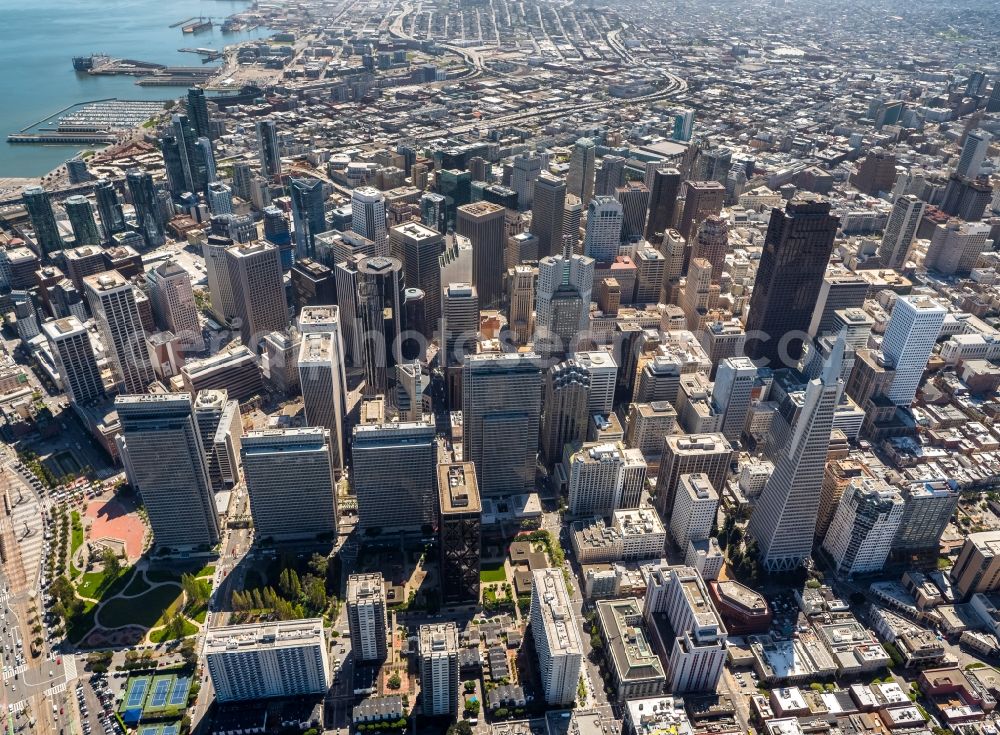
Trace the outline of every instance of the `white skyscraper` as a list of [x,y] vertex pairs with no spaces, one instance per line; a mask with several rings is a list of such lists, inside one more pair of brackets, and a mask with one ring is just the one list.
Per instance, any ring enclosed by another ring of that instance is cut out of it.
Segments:
[[859,477],[852,479],[844,491],[822,545],[833,561],[835,572],[842,577],[877,572],[882,569],[893,546],[894,540],[904,512],[904,502],[898,491],[881,480],[869,477]]
[[168,330],[181,339],[184,345],[197,350],[203,346],[202,333],[192,287],[190,274],[174,260],[170,258],[147,271],[146,276],[155,317],[160,327]]
[[343,423],[346,412],[346,379],[343,344],[340,328],[340,313],[337,306],[317,306],[303,308],[298,320],[298,329],[302,333],[297,363],[307,426],[326,428],[330,431],[334,465],[337,470],[343,467],[343,450],[345,442]]
[[589,203],[593,195],[595,180],[595,163],[596,147],[594,141],[588,138],[580,138],[574,144],[567,176],[567,192],[576,195],[584,204]]
[[895,367],[895,375],[887,393],[887,398],[898,406],[908,406],[912,403],[933,347],[940,333],[947,310],[936,301],[922,296],[899,296],[896,301],[882,342],[882,352]]
[[568,484],[569,512],[576,517],[599,516],[608,516],[616,509],[638,507],[646,477],[647,465],[639,449],[627,449],[620,443],[586,443],[569,457],[567,470]]
[[572,358],[591,373],[591,383],[588,407],[588,412],[591,416],[595,414],[607,415],[612,411],[618,368],[612,355],[604,351],[576,351]]
[[961,176],[975,179],[989,148],[991,137],[985,130],[974,130],[969,133],[963,146],[956,169],[956,173]]
[[747,530],[757,542],[763,567],[768,571],[787,571],[797,569],[810,554],[816,521],[822,482],[836,407],[843,388],[840,373],[844,350],[843,340],[839,339],[821,378],[809,382],[802,407],[784,447],[780,450],[774,472],[769,478],[753,511]]
[[[535,307],[536,342],[557,337],[563,341],[562,347],[566,346],[564,338],[569,335],[560,332],[568,332],[575,336],[587,328],[590,302],[593,284],[594,260],[588,256],[574,255],[566,256],[561,254],[542,258],[539,262]],[[579,310],[576,327],[568,329],[559,324],[559,311],[556,307],[556,293],[561,290],[572,289],[579,297]]]
[[624,215],[621,203],[611,196],[599,196],[590,201],[588,207],[584,243],[584,254],[599,262],[606,263],[612,262],[618,254]]
[[349,576],[347,590],[347,609],[352,648],[358,661],[380,661],[385,657],[387,648],[387,620],[383,577],[380,572],[363,574],[353,574]]
[[380,191],[370,186],[361,186],[352,191],[351,207],[352,217],[351,229],[355,232],[375,243],[375,255],[386,257],[390,255],[386,220],[385,197]]
[[[697,692],[714,692],[722,673],[726,657],[727,631],[710,597],[703,578],[695,569],[685,566],[669,566],[664,562],[650,570],[647,580],[647,589],[644,604],[643,617],[652,635],[654,644],[669,661],[669,690],[674,693]],[[657,619],[657,613],[662,613],[670,625],[665,625]],[[668,630],[672,632],[672,643],[667,634]]]
[[926,208],[926,203],[913,195],[902,195],[895,201],[878,250],[878,254],[882,265],[887,268],[898,269],[905,261],[922,217]]
[[205,637],[204,656],[219,702],[247,701],[267,698],[325,694],[330,684],[330,665],[322,618],[238,625],[210,629]]
[[721,433],[731,442],[740,439],[751,403],[753,385],[757,375],[756,365],[747,357],[734,357],[722,360],[719,364],[713,389],[712,402],[718,412],[723,415]]
[[707,475],[699,473],[681,475],[670,520],[670,529],[673,542],[681,549],[687,551],[688,541],[700,541],[708,538],[715,519],[719,501],[719,496]]
[[144,394],[148,387],[156,378],[149,361],[145,346],[145,335],[134,286],[117,271],[108,271],[83,278],[89,303],[112,366],[115,381],[123,393]]
[[458,709],[459,689],[459,644],[457,626],[452,622],[421,625],[419,629],[419,644],[422,708],[424,715],[430,716],[456,714]]
[[537,654],[540,674],[546,702],[551,705],[565,706],[571,704],[576,698],[583,657],[583,650],[576,621],[574,617],[566,584],[560,569],[537,569],[533,573],[533,586],[530,612],[531,628]]
[[935,227],[924,261],[924,266],[929,270],[934,270],[946,275],[954,275],[967,276],[976,265],[981,254],[988,249],[991,226],[985,223],[970,223],[956,218]]
[[518,210],[523,211],[530,209],[533,201],[535,181],[541,172],[542,162],[540,157],[532,155],[528,152],[525,152],[514,158],[511,174],[511,187],[517,193],[518,201]]
[[104,395],[104,387],[88,332],[84,324],[75,315],[43,323],[41,327],[49,342],[64,389],[70,401],[76,404],[84,405]]

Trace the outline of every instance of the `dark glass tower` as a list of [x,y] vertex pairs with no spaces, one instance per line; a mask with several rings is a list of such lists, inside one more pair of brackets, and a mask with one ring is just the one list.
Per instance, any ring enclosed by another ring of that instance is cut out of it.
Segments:
[[109,242],[113,234],[125,231],[125,222],[122,208],[117,191],[113,182],[105,178],[97,184],[95,190],[97,207],[103,232],[103,242]]
[[22,197],[30,219],[40,253],[43,259],[62,249],[64,245],[59,233],[49,194],[40,186],[31,186],[24,189]]
[[746,355],[755,360],[767,360],[766,366],[774,368],[783,366],[782,356],[796,361],[801,355],[803,340],[807,332],[833,246],[840,219],[830,213],[830,203],[817,195],[799,194],[787,203],[785,210],[773,208],[751,298],[747,323]]
[[399,347],[397,338],[405,327],[403,323],[404,284],[402,264],[398,259],[378,256],[363,259],[357,266],[357,317],[360,321],[363,362],[366,383],[365,395],[389,395],[390,381],[394,382]]

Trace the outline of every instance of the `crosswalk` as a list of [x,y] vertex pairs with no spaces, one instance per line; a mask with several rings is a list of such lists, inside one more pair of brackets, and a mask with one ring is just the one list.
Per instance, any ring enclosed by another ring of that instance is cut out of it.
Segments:
[[66,691],[67,685],[65,681],[58,685],[49,688],[44,691],[43,694],[46,697],[51,697]]
[[27,704],[27,700],[20,700],[20,701],[13,703],[8,704],[8,709],[9,713],[14,714],[18,713],[22,711],[26,708]]
[[6,681],[12,678],[16,675],[21,675],[27,668],[27,664],[23,664],[16,667],[5,666],[3,669],[3,680]]
[[0,593],[0,605],[5,605],[10,598],[9,592],[4,591]]
[[77,665],[75,656],[71,655],[65,655],[63,659],[65,674],[65,679],[67,683],[76,679],[78,675]]

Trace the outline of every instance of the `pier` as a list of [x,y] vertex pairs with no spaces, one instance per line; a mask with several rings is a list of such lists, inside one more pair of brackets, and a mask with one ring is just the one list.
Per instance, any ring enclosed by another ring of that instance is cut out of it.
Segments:
[[169,28],[175,28],[180,27],[184,25],[198,20],[198,17],[193,17],[182,20],[170,25]]

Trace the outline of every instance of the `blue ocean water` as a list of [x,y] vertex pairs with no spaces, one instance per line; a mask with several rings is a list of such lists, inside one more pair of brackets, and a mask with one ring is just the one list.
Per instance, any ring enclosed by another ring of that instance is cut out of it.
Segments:
[[[172,65],[199,66],[201,56],[177,52],[180,47],[204,47],[218,49],[238,41],[268,34],[264,29],[223,35],[219,27],[225,17],[250,6],[245,0],[51,0],[34,0],[22,3],[3,3],[0,20],[0,177],[27,177],[45,174],[76,153],[77,146],[14,145],[6,142],[6,137],[75,103],[106,98],[167,100],[185,95],[185,88],[136,86],[134,77],[91,76],[73,71],[71,57],[99,52],[112,56]],[[217,20],[213,29],[195,34],[183,34],[180,27],[169,28],[172,23],[203,15]]]

